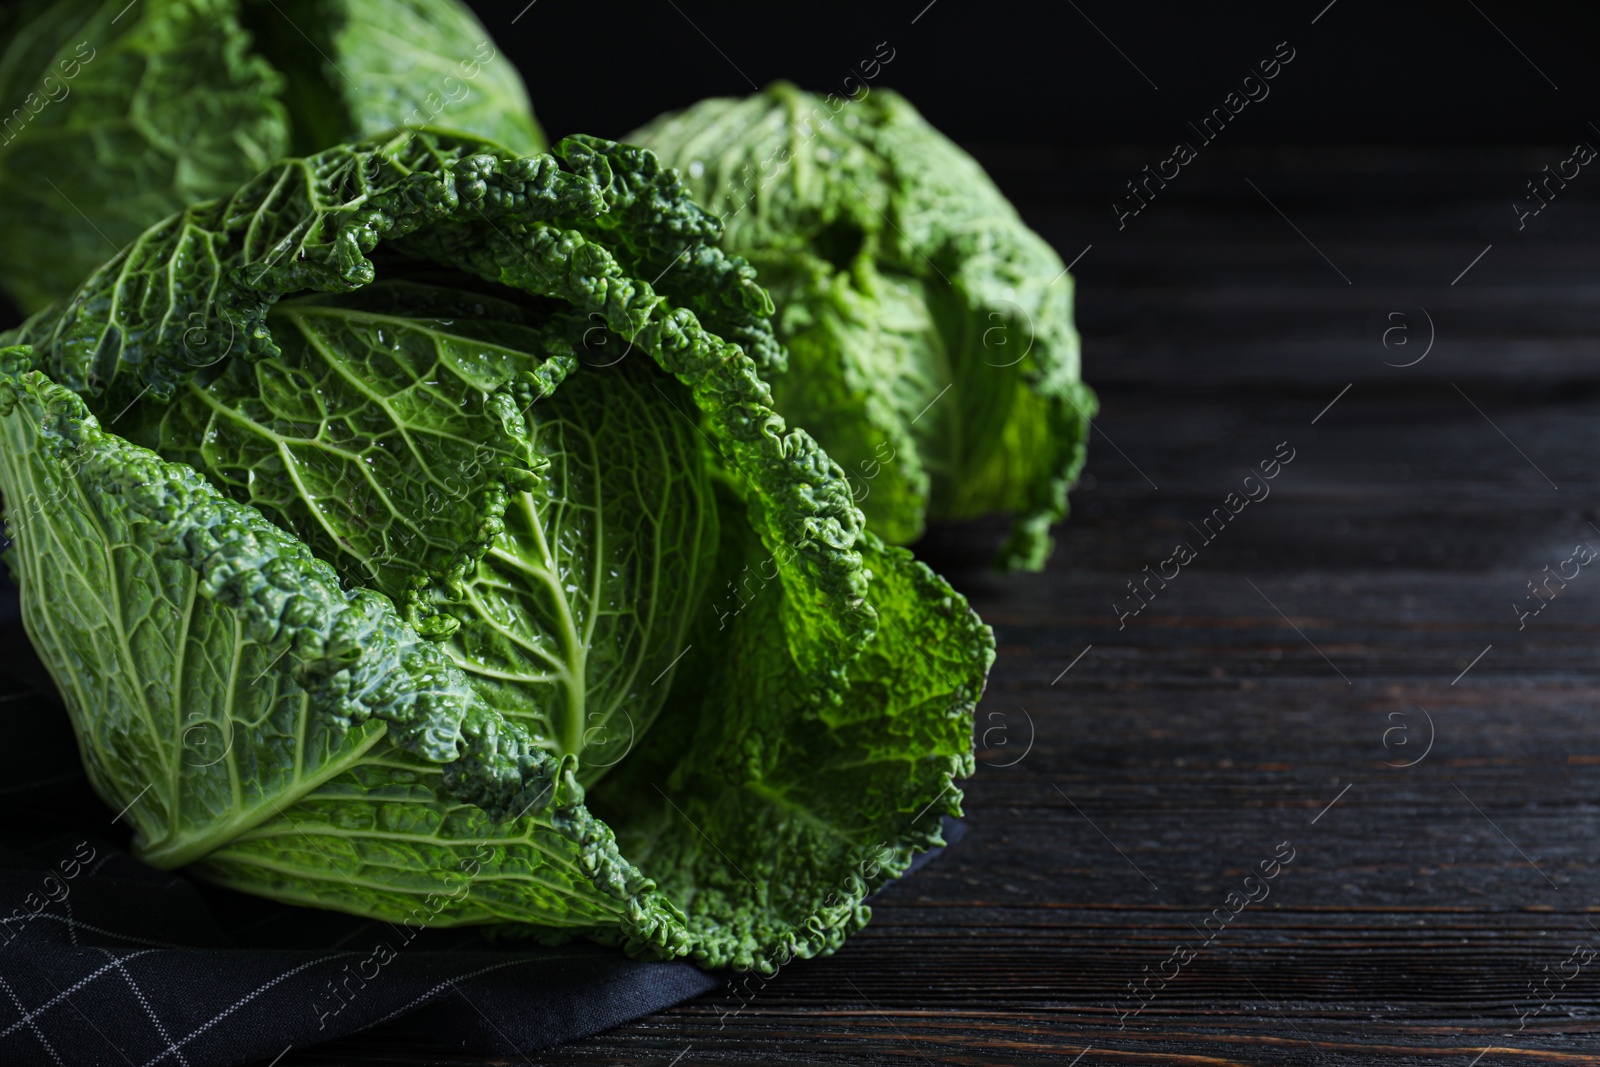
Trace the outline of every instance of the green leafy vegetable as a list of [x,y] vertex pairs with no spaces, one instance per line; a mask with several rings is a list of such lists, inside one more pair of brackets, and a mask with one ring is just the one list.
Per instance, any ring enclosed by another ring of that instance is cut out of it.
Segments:
[[772,304],[747,265],[715,248],[718,227],[649,152],[580,136],[532,159],[465,137],[424,130],[357,143],[275,165],[222,201],[193,207],[145,232],[58,308],[5,337],[0,359],[0,484],[27,629],[64,693],[95,789],[135,825],[137,854],[252,893],[396,921],[506,924],[547,937],[586,935],[645,954],[769,971],[789,958],[830,951],[869,917],[863,899],[934,843],[972,765],[972,713],[993,655],[992,635],[941,578],[865,530],[842,472],[810,437],[774,412],[755,357],[782,362],[768,322]]
[[788,366],[765,365],[781,415],[810,430],[845,470],[870,527],[892,543],[909,543],[921,535],[926,518],[960,519],[1002,510],[1019,513],[1000,561],[1003,567],[1038,570],[1050,552],[1049,526],[1066,515],[1068,491],[1081,469],[1095,397],[1080,380],[1078,338],[1071,320],[1072,281],[1055,252],[1028,228],[975,161],[930,126],[902,97],[882,89],[855,100],[816,97],[781,82],[747,99],[711,99],[655,120],[628,139],[652,149],[683,176],[697,200],[727,225],[722,248],[750,261],[774,297],[776,334],[788,351]]
[[545,147],[519,76],[460,0],[141,0],[24,0],[0,13],[0,257],[0,285],[29,313],[67,295],[95,268],[148,226],[188,205],[227,194],[290,150],[307,153],[405,125],[472,132],[522,154]]

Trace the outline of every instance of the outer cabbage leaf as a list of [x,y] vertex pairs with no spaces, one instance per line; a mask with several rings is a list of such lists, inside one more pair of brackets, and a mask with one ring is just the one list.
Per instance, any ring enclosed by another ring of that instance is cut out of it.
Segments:
[[[159,867],[200,860],[218,880],[244,888],[426,925],[448,904],[478,921],[504,912],[552,928],[601,927],[637,949],[673,954],[687,947],[680,914],[615,849],[610,831],[586,811],[572,756],[557,761],[485,705],[437,645],[417,637],[379,593],[342,588],[331,568],[252,509],[225,498],[193,471],[102,431],[81,398],[25,366],[26,348],[5,350],[0,372],[0,470],[13,546],[6,555],[23,592],[24,623],[67,700],[92,784],[132,820],[139,855]],[[302,867],[337,870],[341,883],[306,899]],[[262,839],[280,845],[263,858]]]
[[153,0],[22,0],[0,16],[0,97],[11,110],[0,117],[0,285],[29,313],[67,295],[95,268],[156,221],[192,203],[226,195],[292,148],[308,152],[401,125],[441,125],[501,141],[517,152],[539,151],[544,143],[516,71],[494,48],[480,24],[458,0]]
[[[938,838],[938,814],[959,810],[955,780],[971,771],[971,713],[992,658],[992,636],[951,589],[919,563],[866,533],[842,472],[810,437],[775,414],[756,358],[707,326],[717,323],[781,366],[763,312],[772,305],[744,264],[715,248],[718,227],[648,152],[584,137],[561,142],[554,157],[517,159],[488,143],[424,131],[284,161],[235,192],[148,230],[59,309],[17,332],[38,371],[10,372],[17,460],[0,469],[31,634],[64,687],[101,795],[135,819],[140,854],[248,891],[370,915],[443,924],[505,922],[546,935],[577,932],[644,952],[763,970],[832,948],[868,916],[862,899]],[[582,639],[605,670],[584,675],[585,698],[662,686],[660,718],[621,759],[604,739],[562,736],[558,686],[485,684],[496,648],[471,639],[485,621],[548,630],[551,617],[523,593],[582,574],[602,578],[586,605],[623,613]],[[200,695],[197,708],[139,679],[173,672],[202,637],[206,663],[238,663],[208,693],[235,692],[243,669],[276,676],[285,710]],[[240,800],[227,762],[181,759],[184,717],[194,713],[288,768]],[[54,605],[49,555],[90,556],[122,544],[139,601],[93,589]],[[654,605],[616,576],[593,541],[614,536],[664,576]],[[46,477],[86,498],[74,508],[29,510]],[[312,771],[289,758],[317,728],[330,731]],[[135,631],[146,643],[138,669],[112,666]],[[84,404],[167,458],[96,427]],[[570,538],[531,573],[529,544]],[[609,767],[593,815],[580,785]],[[563,506],[590,502],[590,525],[562,520]],[[512,606],[501,612],[472,597],[494,586]],[[168,795],[139,794],[159,765]],[[450,472],[464,485],[428,490],[429,477]],[[169,796],[204,798],[182,817]],[[125,747],[100,754],[93,739],[110,736]],[[233,610],[197,629],[191,614]]]
[[869,532],[857,542],[873,577],[863,612],[872,613],[876,632],[849,669],[850,685],[839,703],[818,708],[808,705],[806,679],[785,651],[784,596],[767,577],[794,548],[769,545],[734,530],[723,556],[730,591],[710,603],[683,676],[704,679],[704,689],[675,690],[654,747],[623,763],[592,795],[595,807],[618,832],[620,847],[685,907],[693,936],[728,946],[713,962],[746,970],[831,951],[871,917],[863,898],[906,870],[915,852],[941,843],[942,815],[960,813],[960,796],[952,781],[971,774],[972,708],[993,655],[992,635],[945,583],[903,549],[885,546]]
[[771,375],[779,412],[811,430],[847,472],[870,527],[895,544],[920,537],[926,519],[963,519],[999,510],[1018,513],[1000,562],[1006,568],[1040,569],[1050,552],[1049,526],[1066,515],[1068,491],[1081,469],[1094,396],[1080,380],[1078,338],[1071,319],[1072,282],[1054,251],[1028,228],[975,161],[932,128],[904,99],[885,89],[835,104],[781,82],[747,99],[711,99],[656,120],[629,136],[683,174],[697,200],[726,222],[723,248],[752,262],[775,299],[777,336],[789,349],[789,371]]

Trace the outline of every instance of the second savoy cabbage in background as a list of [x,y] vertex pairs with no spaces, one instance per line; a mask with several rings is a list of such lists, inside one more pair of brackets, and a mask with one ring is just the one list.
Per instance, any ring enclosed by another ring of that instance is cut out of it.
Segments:
[[809,430],[844,468],[870,527],[891,543],[910,543],[922,534],[925,519],[960,519],[1003,510],[1018,513],[1000,562],[1006,568],[1039,570],[1051,551],[1050,525],[1066,516],[1068,491],[1080,472],[1095,397],[1080,379],[1078,336],[1072,324],[1072,280],[1050,245],[1029,229],[975,161],[928,124],[903,97],[878,89],[856,99],[822,98],[781,82],[747,99],[707,99],[679,113],[664,115],[630,136],[680,172],[698,202],[725,222],[722,247],[754,265],[776,303],[775,329],[788,354],[788,364],[765,366],[780,414]]

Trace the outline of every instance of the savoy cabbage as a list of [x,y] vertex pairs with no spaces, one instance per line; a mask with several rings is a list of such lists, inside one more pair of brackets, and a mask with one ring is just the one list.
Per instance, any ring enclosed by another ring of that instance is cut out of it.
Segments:
[[0,206],[0,285],[28,313],[69,294],[86,275],[151,224],[195,202],[223,196],[290,151],[304,154],[406,125],[466,131],[526,154],[544,149],[520,76],[460,0],[107,0],[23,0],[0,7]]
[[275,164],[222,200],[192,207],[143,232],[62,303],[0,339],[0,485],[26,627],[63,693],[95,790],[134,825],[137,855],[248,892],[395,921],[504,925],[548,937],[589,936],[646,955],[769,971],[790,957],[828,952],[868,918],[864,898],[934,843],[972,768],[972,712],[993,657],[993,636],[943,579],[866,530],[840,466],[776,412],[760,370],[784,361],[768,321],[773,306],[748,265],[717,248],[719,225],[647,151],[580,136],[530,158],[458,133],[406,130]]
[[655,120],[629,136],[681,173],[697,201],[726,223],[722,247],[754,264],[776,303],[775,328],[788,353],[788,365],[766,367],[779,413],[810,430],[845,470],[870,527],[892,543],[909,543],[921,535],[926,519],[959,519],[1003,510],[1018,513],[999,562],[1008,569],[1040,569],[1052,549],[1048,528],[1066,514],[1068,491],[1080,472],[1095,398],[1080,379],[1078,336],[1072,322],[1072,281],[1053,249],[1028,227],[976,162],[926,122],[904,98],[881,88],[854,98],[816,96],[781,82],[748,99],[712,98]]

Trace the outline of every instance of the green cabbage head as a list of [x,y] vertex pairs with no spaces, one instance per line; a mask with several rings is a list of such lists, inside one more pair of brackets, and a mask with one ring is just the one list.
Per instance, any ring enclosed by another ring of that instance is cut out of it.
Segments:
[[928,519],[963,519],[1003,510],[1017,515],[999,563],[1007,569],[1041,569],[1051,550],[1049,527],[1067,514],[1067,493],[1081,469],[1094,396],[1079,378],[1079,339],[1072,322],[1072,280],[1049,245],[1029,229],[975,161],[927,123],[906,100],[887,90],[869,90],[860,99],[822,98],[781,82],[751,97],[710,99],[658,119],[629,136],[682,174],[696,200],[725,222],[724,249],[753,263],[776,303],[775,332],[788,351],[788,367],[766,367],[780,414],[810,430],[845,470],[870,528],[894,544],[914,542]]
[[644,954],[761,970],[831,949],[869,917],[863,898],[934,843],[972,765],[972,713],[992,658],[992,636],[958,594],[920,563],[866,531],[842,472],[813,440],[774,411],[756,359],[776,360],[768,297],[747,265],[716,248],[718,225],[646,151],[579,136],[531,158],[453,133],[404,132],[277,163],[224,200],[193,207],[144,232],[61,305],[0,340],[0,482],[27,630],[63,693],[94,788],[133,823],[137,855],[250,893],[415,925],[502,924],[548,937],[589,936]]
[[518,74],[460,0],[36,0],[23,0],[0,9],[0,285],[28,313],[67,295],[93,270],[151,224],[191,204],[227,194],[290,151],[303,154],[407,125],[455,129],[491,139],[521,154],[541,151],[545,145]]

